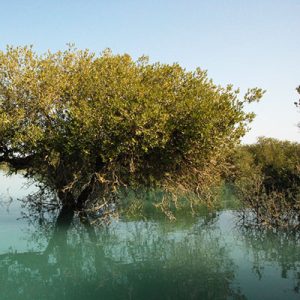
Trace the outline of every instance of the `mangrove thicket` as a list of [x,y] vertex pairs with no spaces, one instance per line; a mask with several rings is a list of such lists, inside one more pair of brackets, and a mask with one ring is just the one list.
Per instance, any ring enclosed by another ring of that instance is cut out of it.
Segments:
[[34,179],[42,189],[51,191],[61,205],[67,209],[86,209],[91,203],[106,204],[110,201],[116,202],[118,191],[126,189],[137,190],[142,187],[159,189],[173,195],[182,194],[204,195],[206,187],[217,184],[227,167],[226,158],[245,133],[253,117],[253,113],[246,113],[244,108],[247,103],[259,100],[264,92],[258,88],[249,89],[244,97],[239,97],[239,92],[230,85],[223,87],[216,85],[208,77],[206,72],[198,68],[194,71],[188,71],[176,63],[172,64],[152,63],[144,55],[135,61],[128,55],[113,55],[109,49],[98,55],[87,50],[79,50],[71,46],[66,51],[50,52],[43,54],[36,53],[32,47],[7,47],[6,51],[0,51],[0,161],[9,165],[11,172],[22,170],[26,176]]

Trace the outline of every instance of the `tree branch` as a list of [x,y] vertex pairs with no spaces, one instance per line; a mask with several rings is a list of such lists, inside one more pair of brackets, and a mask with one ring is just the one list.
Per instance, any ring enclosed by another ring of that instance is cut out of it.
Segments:
[[86,186],[81,192],[77,199],[77,206],[76,204],[77,209],[81,210],[83,207],[87,199],[93,190],[94,189],[94,185],[97,181],[97,177],[96,174],[94,174],[89,182]]

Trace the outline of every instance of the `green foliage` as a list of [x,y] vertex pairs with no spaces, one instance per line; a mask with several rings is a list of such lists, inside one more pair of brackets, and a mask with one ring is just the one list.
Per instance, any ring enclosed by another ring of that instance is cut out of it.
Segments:
[[287,141],[281,141],[270,138],[259,138],[258,142],[257,144],[248,146],[248,150],[253,159],[256,166],[260,168],[265,178],[264,185],[267,191],[275,190],[283,192],[289,190],[296,186],[300,186],[300,144]]
[[299,225],[300,207],[300,144],[287,141],[280,141],[275,139],[261,137],[256,144],[241,146],[236,150],[235,154],[231,157],[234,168],[231,179],[238,195],[247,207],[253,210],[255,216],[260,223],[271,225],[280,226]]
[[[95,182],[111,191],[121,187],[156,186],[167,189],[199,192],[206,181],[211,183],[220,173],[226,156],[246,132],[248,123],[252,120],[253,114],[244,112],[244,104],[259,99],[264,92],[259,89],[250,89],[243,100],[238,99],[238,91],[233,90],[231,85],[224,88],[217,86],[207,78],[206,72],[198,69],[190,73],[177,64],[170,65],[157,63],[150,64],[145,56],[135,61],[128,55],[113,55],[108,49],[98,56],[87,50],[78,50],[72,47],[64,51],[39,55],[33,51],[31,47],[8,47],[6,52],[0,51],[0,161],[8,162],[13,169],[25,168],[28,176],[33,176],[49,187],[64,193],[69,192],[76,197],[93,181],[93,191]],[[93,174],[96,179],[91,181]],[[88,195],[91,190],[85,190]]]

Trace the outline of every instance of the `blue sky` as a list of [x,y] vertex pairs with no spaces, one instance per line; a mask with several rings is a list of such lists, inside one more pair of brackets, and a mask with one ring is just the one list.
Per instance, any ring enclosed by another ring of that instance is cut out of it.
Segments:
[[230,83],[244,91],[249,87],[261,87],[267,91],[262,101],[249,107],[257,116],[243,142],[248,143],[254,142],[258,136],[268,136],[300,142],[300,130],[296,126],[300,119],[300,111],[295,108],[293,104],[298,98],[295,88],[300,84],[300,0],[247,0],[208,0],[204,1],[180,0],[122,0],[86,0],[16,1],[0,0],[0,49],[5,49],[5,45],[24,45],[33,44],[35,49],[40,51],[64,49],[67,42],[75,43],[78,48],[87,48],[98,53],[108,46],[115,53],[127,53],[136,58],[144,54],[149,55],[151,62],[158,61],[165,63],[179,62],[182,66],[190,70],[200,67],[208,70],[208,75],[218,84],[224,85]]

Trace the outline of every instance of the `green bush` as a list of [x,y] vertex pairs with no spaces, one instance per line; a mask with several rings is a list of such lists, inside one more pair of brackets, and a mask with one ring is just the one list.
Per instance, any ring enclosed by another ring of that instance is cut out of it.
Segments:
[[242,146],[238,147],[235,153],[231,158],[231,163],[235,166],[229,180],[234,186],[235,191],[247,208],[253,211],[257,223],[261,223],[273,226],[299,226],[300,216],[300,144],[287,141],[281,141],[270,138],[260,138],[256,144]]

